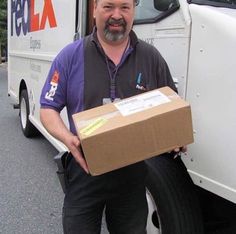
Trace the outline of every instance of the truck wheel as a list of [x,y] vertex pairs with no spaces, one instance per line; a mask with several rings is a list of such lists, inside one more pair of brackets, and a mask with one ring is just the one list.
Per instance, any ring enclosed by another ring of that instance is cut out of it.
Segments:
[[204,234],[203,225],[203,221],[200,206],[193,182],[187,172],[185,167],[180,158],[178,159],[174,159],[168,155],[162,155],[146,161],[149,169],[149,173],[147,181],[147,197],[149,208],[149,213],[147,230],[149,234]]
[[21,91],[20,96],[20,120],[21,126],[23,133],[26,137],[31,137],[37,135],[38,131],[37,130],[31,122],[30,123],[29,116],[29,112],[30,114],[29,107],[29,103],[28,94],[26,89],[25,89]]

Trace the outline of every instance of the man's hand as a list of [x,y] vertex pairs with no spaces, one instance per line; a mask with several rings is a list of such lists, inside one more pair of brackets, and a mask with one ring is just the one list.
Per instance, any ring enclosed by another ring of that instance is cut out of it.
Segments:
[[167,152],[170,153],[175,156],[174,157],[174,158],[178,157],[180,154],[181,153],[186,153],[187,151],[187,146],[184,146],[176,148],[171,151]]
[[187,146],[183,146],[181,147],[175,148],[173,151],[177,153],[182,153],[180,152],[185,153],[187,152]]
[[56,111],[52,109],[48,109],[46,108],[44,109],[40,109],[40,119],[43,125],[47,130],[50,134],[65,144],[74,157],[75,159],[86,172],[87,173],[89,173],[88,167],[82,155],[82,153],[80,149],[80,141],[78,137],[74,135],[68,130],[60,116],[60,114]]
[[74,135],[72,135],[66,139],[65,142],[66,145],[71,153],[74,157],[75,159],[85,171],[85,172],[89,174],[89,172],[87,164],[85,160],[82,155],[80,144],[80,141],[78,137]]

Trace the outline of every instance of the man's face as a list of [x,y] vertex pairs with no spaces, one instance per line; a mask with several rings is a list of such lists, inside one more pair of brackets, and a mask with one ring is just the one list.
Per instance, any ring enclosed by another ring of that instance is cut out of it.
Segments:
[[134,0],[98,0],[95,6],[94,11],[94,15],[96,20],[96,24],[99,36],[104,40],[110,42],[114,42],[121,41],[127,37],[129,33],[132,28],[134,16],[135,9]]

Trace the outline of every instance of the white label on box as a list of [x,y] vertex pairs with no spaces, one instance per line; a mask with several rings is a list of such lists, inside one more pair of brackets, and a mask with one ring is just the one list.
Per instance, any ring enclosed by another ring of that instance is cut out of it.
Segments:
[[156,91],[149,92],[123,101],[118,102],[114,104],[119,111],[120,111],[123,116],[127,116],[150,108],[155,107],[162,104],[170,102],[170,99],[165,95],[158,90],[154,90]]

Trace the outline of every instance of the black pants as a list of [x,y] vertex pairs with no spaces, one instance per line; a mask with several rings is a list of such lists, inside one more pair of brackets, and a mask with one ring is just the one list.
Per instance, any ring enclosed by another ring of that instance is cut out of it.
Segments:
[[63,214],[63,228],[65,234],[99,234],[101,230],[101,224],[103,212],[105,211],[108,230],[112,234],[145,234],[148,210],[147,205],[145,187],[146,168],[143,162],[98,176],[87,175],[75,161],[72,157],[72,159],[68,166],[67,171],[68,185],[64,201]]

